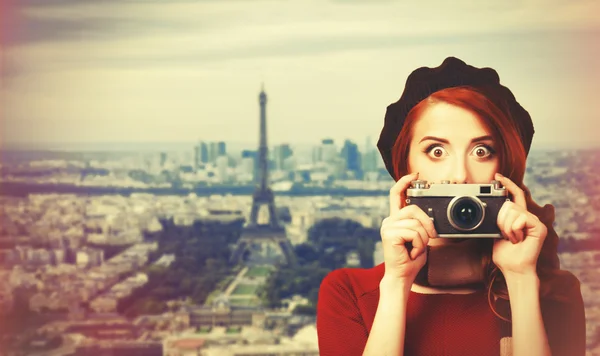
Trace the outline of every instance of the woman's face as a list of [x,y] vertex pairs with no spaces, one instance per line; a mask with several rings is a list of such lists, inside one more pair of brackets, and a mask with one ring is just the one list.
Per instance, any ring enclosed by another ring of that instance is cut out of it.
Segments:
[[[444,103],[436,103],[430,105],[415,122],[409,150],[408,165],[409,173],[419,172],[419,179],[438,184],[444,179],[457,184],[468,183],[490,183],[499,168],[499,161],[496,153],[497,143],[494,142],[488,129],[476,115],[460,107]],[[456,239],[430,239],[428,245],[440,245],[462,241]]]
[[419,172],[419,179],[438,184],[443,180],[447,180],[453,183],[490,183],[499,168],[499,161],[496,153],[497,143],[493,141],[490,132],[481,120],[474,114],[460,107],[441,102],[431,104],[414,123],[408,158],[408,172]]

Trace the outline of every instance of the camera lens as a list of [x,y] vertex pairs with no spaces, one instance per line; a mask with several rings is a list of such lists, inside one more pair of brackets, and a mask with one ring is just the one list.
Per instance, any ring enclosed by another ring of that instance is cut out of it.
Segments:
[[478,227],[483,220],[484,214],[483,208],[480,202],[475,198],[466,196],[468,197],[461,197],[455,198],[448,208],[449,208],[448,215],[449,221],[456,229],[464,231],[469,231]]
[[472,224],[476,217],[476,207],[469,203],[464,203],[454,209],[455,218],[463,224]]

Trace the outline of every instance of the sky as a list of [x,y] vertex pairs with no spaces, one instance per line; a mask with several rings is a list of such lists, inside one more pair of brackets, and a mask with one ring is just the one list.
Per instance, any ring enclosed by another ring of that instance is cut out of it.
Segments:
[[263,84],[268,97],[267,110],[269,143],[316,144],[323,138],[333,138],[339,146],[347,138],[364,145],[368,137],[374,147],[381,129],[386,107],[400,98],[407,77],[416,67],[437,67],[447,56],[455,56],[472,65],[497,69],[502,84],[510,88],[523,107],[531,114],[536,130],[532,148],[598,145],[600,73],[596,59],[600,57],[600,2],[595,0],[531,0],[481,1],[285,0],[12,0],[0,10],[1,68],[0,143],[6,147],[57,147],[80,144],[155,143],[210,141],[258,143],[259,93]]

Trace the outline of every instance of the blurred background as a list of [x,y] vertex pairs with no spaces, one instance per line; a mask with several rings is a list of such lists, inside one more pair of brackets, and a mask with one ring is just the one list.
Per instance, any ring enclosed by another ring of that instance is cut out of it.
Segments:
[[[481,3],[432,1],[413,3],[378,0],[290,0],[286,1],[196,0],[11,0],[0,5],[1,76],[0,157],[0,342],[3,353],[17,355],[85,355],[102,352],[118,355],[318,355],[314,315],[320,281],[329,271],[340,267],[369,268],[382,262],[379,227],[388,210],[387,192],[393,183],[375,147],[387,105],[399,99],[407,76],[417,67],[437,67],[447,56],[455,56],[476,67],[493,67],[534,119],[535,132],[525,181],[537,203],[555,205],[561,266],[579,277],[586,308],[588,354],[600,354],[600,293],[599,144],[597,139],[600,39],[600,3],[593,1],[530,0]],[[260,150],[261,118],[265,124],[265,150]]]

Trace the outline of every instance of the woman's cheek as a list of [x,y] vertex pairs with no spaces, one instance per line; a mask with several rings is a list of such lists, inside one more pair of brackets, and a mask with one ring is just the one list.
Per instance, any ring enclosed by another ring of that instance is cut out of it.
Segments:
[[474,164],[471,169],[476,182],[487,183],[494,180],[494,176],[497,171],[499,166],[497,161],[489,161],[487,162],[478,162]]

